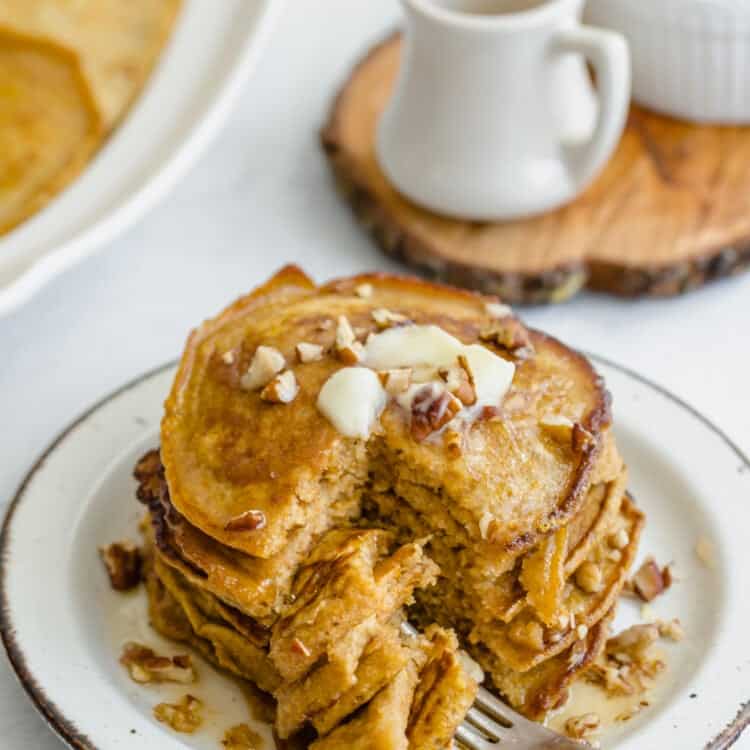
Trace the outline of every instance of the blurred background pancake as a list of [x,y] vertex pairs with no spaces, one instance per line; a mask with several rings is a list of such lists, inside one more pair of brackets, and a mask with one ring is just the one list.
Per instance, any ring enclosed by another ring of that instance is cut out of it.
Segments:
[[6,233],[39,210],[78,175],[119,122],[141,90],[172,30],[182,0],[0,0],[0,234]]

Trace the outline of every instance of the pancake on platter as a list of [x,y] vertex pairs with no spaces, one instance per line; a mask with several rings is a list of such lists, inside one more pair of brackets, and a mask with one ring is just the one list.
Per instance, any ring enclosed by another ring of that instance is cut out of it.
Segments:
[[116,125],[142,88],[171,32],[181,4],[181,0],[38,0],[0,0],[0,26],[20,34],[50,41],[67,49],[79,59],[83,76],[89,87],[105,131],[109,131]]
[[[549,336],[528,329],[498,300],[415,280],[374,274],[316,286],[297,268],[288,268],[191,334],[165,407],[160,446],[137,463],[138,497],[147,507],[147,584],[153,625],[164,635],[191,644],[217,665],[258,685],[276,698],[275,732],[319,750],[365,746],[374,737],[384,749],[446,747],[464,717],[482,680],[528,717],[540,720],[565,702],[569,688],[601,655],[617,602],[637,549],[644,516],[626,492],[627,473],[611,432],[609,395],[588,361]],[[412,639],[399,626],[408,618],[424,634]]]
[[56,192],[77,175],[93,154],[102,136],[101,121],[73,53],[53,42],[22,36],[0,28],[0,234],[4,233],[41,208]]
[[78,175],[122,118],[144,85],[174,24],[182,0],[0,0],[0,236],[40,210]]

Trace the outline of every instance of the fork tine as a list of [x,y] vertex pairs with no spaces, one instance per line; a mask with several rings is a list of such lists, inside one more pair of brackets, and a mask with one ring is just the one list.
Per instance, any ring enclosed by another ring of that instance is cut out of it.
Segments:
[[479,710],[476,705],[467,712],[466,719],[472,726],[480,730],[492,740],[496,741],[507,737],[510,730],[506,727],[501,725],[494,720],[487,714]]
[[496,721],[507,726],[515,724],[519,719],[526,720],[522,716],[501,701],[484,688],[480,686],[476,696],[474,705],[485,712]]
[[[525,750],[584,750],[592,747],[588,743],[572,740],[526,718],[511,708],[484,688],[479,687],[474,704],[467,714],[466,720],[458,727],[455,737],[458,742],[469,750],[494,750],[514,745]],[[402,630],[407,635],[415,636],[418,632],[410,623],[405,622],[400,625]]]
[[488,741],[483,737],[473,728],[468,723],[463,723],[458,728],[456,732],[455,737],[461,744],[470,750],[493,750],[497,747],[497,743]]

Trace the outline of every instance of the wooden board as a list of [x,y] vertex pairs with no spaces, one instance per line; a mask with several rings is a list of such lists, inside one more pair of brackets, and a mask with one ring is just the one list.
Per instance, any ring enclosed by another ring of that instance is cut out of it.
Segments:
[[512,222],[476,223],[441,217],[411,203],[396,192],[379,169],[374,152],[374,133],[379,116],[388,101],[399,65],[401,39],[396,34],[373,48],[356,67],[335,100],[321,139],[341,190],[365,227],[371,231],[383,250],[433,278],[499,295],[510,302],[556,302],[571,296],[584,286],[619,295],[673,295],[700,286],[707,281],[738,272],[750,264],[750,128],[694,126],[633,107],[622,142],[612,160],[595,184],[572,204],[541,217]]

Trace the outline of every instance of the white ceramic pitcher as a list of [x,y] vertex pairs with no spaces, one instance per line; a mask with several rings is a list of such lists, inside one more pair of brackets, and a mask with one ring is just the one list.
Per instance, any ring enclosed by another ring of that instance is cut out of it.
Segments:
[[[584,0],[402,0],[407,16],[402,62],[394,94],[379,122],[376,147],[380,166],[398,190],[415,202],[441,214],[480,221],[518,218],[544,212],[570,201],[585,188],[602,169],[618,143],[625,122],[630,96],[630,63],[626,42],[620,34],[579,25]],[[598,97],[595,93],[585,63],[589,60],[596,74]]]

